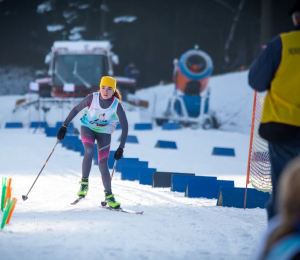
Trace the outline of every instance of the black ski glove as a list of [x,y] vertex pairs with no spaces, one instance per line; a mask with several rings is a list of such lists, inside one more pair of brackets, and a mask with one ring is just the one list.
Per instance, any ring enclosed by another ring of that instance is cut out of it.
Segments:
[[116,151],[114,155],[114,159],[118,160],[122,158],[123,152],[123,148],[119,147]]
[[67,127],[63,126],[59,129],[59,130],[57,134],[57,139],[61,140],[59,141],[63,140],[67,131]]

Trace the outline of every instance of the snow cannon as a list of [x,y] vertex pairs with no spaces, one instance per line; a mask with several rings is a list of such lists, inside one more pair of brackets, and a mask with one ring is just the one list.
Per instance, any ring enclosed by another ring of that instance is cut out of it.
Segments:
[[168,102],[167,109],[162,115],[156,115],[154,109],[153,118],[155,118],[158,125],[162,125],[169,122],[179,122],[181,126],[191,126],[195,128],[201,127],[205,129],[208,129],[216,127],[216,121],[209,109],[210,90],[208,84],[208,82],[213,70],[213,62],[209,55],[203,51],[197,49],[195,45],[195,49],[187,51],[180,57],[179,61],[175,58],[174,63],[173,79],[175,84],[174,91]]
[[186,52],[180,57],[179,62],[176,59],[174,62],[174,74],[173,79],[177,89],[181,91],[185,95],[197,96],[203,92],[206,88],[209,80],[210,75],[212,74],[213,68],[213,63],[211,58],[208,54],[203,51],[197,49],[193,49]]

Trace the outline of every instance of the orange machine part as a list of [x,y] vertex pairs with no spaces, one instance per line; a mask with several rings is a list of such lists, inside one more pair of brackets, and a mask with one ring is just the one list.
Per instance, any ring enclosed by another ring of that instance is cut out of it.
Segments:
[[[181,90],[183,93],[185,92],[186,84],[192,80],[188,78],[178,69],[176,79],[175,77],[175,81],[177,88],[177,89]],[[209,80],[209,76],[206,77],[202,79],[197,81],[201,84],[201,90],[199,94],[205,90],[207,86]]]

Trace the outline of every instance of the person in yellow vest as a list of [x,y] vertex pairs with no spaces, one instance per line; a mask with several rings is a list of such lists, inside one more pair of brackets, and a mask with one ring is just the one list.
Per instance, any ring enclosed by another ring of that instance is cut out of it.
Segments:
[[298,0],[290,12],[295,27],[289,32],[281,34],[270,41],[265,49],[253,63],[250,68],[248,77],[249,85],[257,91],[268,91],[265,98],[263,110],[259,132],[260,136],[268,141],[271,166],[271,174],[273,189],[271,199],[267,204],[268,220],[277,214],[276,206],[277,188],[279,178],[282,171],[289,161],[300,154],[300,0]]

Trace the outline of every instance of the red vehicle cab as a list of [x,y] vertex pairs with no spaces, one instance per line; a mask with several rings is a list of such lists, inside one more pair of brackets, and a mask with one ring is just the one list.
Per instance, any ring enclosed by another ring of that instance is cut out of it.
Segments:
[[[36,80],[40,87],[40,96],[45,97],[49,96],[62,98],[73,97],[84,97],[91,93],[99,90],[99,83],[102,76],[114,76],[113,64],[117,62],[118,57],[111,51],[111,45],[109,41],[55,41],[52,47],[51,52],[47,57],[48,57],[50,65],[48,73],[49,77]],[[129,92],[134,94],[135,90],[135,80],[121,77],[118,77],[117,84],[123,95]],[[74,84],[75,88],[75,92],[64,92],[64,84]]]

